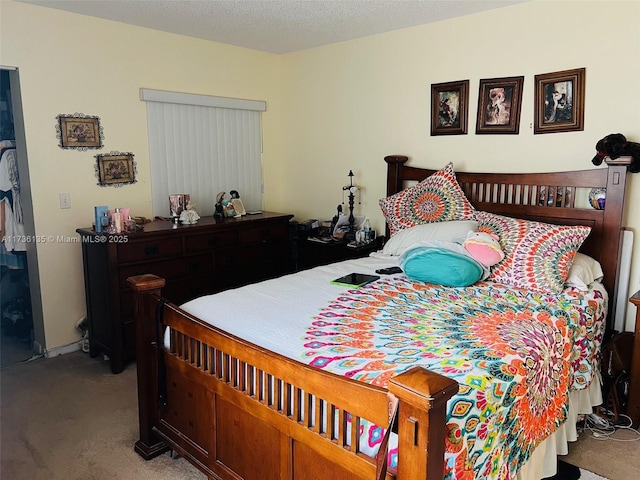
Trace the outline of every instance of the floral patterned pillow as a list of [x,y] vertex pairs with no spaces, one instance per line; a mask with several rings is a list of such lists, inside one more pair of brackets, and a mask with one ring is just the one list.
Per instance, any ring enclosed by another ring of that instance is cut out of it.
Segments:
[[457,181],[453,168],[453,164],[449,163],[448,165],[417,184],[393,195],[379,200],[380,207],[389,227],[391,236],[403,229],[426,223],[460,220],[473,220],[476,211],[466,197]]
[[488,280],[516,287],[547,293],[560,293],[563,289],[576,253],[592,229],[586,226],[562,226],[501,216],[487,212],[477,212],[476,219],[479,223],[478,230],[498,235],[501,247],[505,254],[505,258],[493,268]]

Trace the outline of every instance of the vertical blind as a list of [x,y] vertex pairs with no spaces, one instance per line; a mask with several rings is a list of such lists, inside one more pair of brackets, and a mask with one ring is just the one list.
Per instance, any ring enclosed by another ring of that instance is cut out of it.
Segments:
[[188,193],[200,215],[213,215],[216,194],[223,191],[228,199],[230,190],[237,190],[247,210],[262,210],[261,125],[261,111],[265,111],[265,102],[141,89],[141,99],[147,102],[147,111],[153,208],[154,216],[169,216],[169,194]]

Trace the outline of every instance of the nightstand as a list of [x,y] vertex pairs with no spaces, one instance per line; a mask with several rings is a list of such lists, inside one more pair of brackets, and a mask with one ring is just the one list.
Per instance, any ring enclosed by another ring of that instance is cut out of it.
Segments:
[[627,415],[632,419],[634,428],[638,428],[640,421],[640,290],[630,298],[630,302],[636,306],[636,312],[634,342],[631,365],[630,380],[630,389],[627,404]]
[[302,237],[298,237],[296,244],[297,248],[297,254],[296,258],[297,270],[304,270],[318,266],[345,260],[366,257],[371,253],[382,249],[384,242],[384,236],[381,236],[369,243],[354,247],[349,246],[346,242],[331,241],[326,243],[315,240],[311,238]]

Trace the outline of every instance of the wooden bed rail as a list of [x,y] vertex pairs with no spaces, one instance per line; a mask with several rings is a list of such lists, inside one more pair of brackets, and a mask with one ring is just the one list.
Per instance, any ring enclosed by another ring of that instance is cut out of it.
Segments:
[[[278,478],[301,480],[322,478],[341,479],[374,479],[376,471],[375,460],[361,453],[358,433],[364,420],[387,427],[389,419],[389,403],[386,389],[361,383],[302,364],[230,335],[203,322],[161,299],[162,278],[151,275],[141,275],[127,280],[135,292],[136,335],[140,436],[134,449],[147,460],[171,448],[177,451],[211,478],[273,479]],[[390,380],[389,391],[399,399],[398,420],[399,467],[397,472],[388,472],[387,479],[411,480],[439,479],[443,477],[446,403],[458,390],[457,382],[420,367],[414,367]],[[158,400],[166,382],[166,409]],[[162,326],[156,320],[157,308],[163,312]],[[167,327],[168,335],[157,335]]]

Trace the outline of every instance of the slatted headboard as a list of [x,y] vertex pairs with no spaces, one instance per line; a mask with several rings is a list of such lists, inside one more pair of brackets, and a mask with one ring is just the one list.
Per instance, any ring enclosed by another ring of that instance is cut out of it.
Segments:
[[[594,168],[587,170],[541,173],[473,173],[456,171],[456,176],[466,195],[476,209],[507,216],[563,225],[583,225],[591,227],[591,232],[581,249],[583,253],[590,255],[601,263],[604,273],[604,284],[610,296],[609,325],[614,317],[618,267],[622,234],[622,221],[626,182],[627,167],[632,160],[628,157],[622,157],[616,160],[605,159],[609,168]],[[388,165],[387,178],[387,195],[392,195],[407,187],[408,183],[422,180],[437,171],[405,165],[409,157],[400,155],[385,156]],[[606,189],[605,208],[601,210],[576,205],[577,189],[600,188]]]

